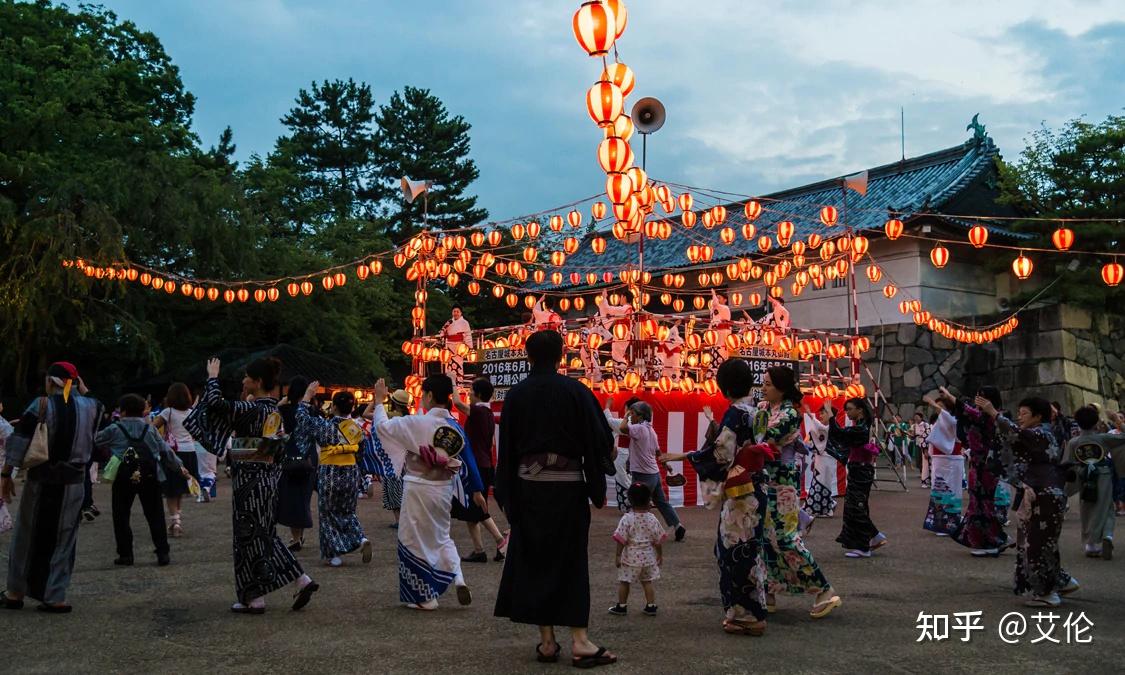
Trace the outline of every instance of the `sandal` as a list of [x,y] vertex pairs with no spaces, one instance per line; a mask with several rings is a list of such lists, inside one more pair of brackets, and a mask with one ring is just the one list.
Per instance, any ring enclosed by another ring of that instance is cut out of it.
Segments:
[[722,625],[724,632],[734,635],[746,635],[756,637],[762,636],[766,628],[766,621],[756,621],[752,623],[747,623],[736,620],[727,619],[723,621]]
[[316,581],[311,581],[294,594],[294,600],[291,610],[298,611],[307,605],[311,598],[312,594],[319,590],[319,585]]
[[842,599],[838,596],[834,595],[829,600],[816,604],[811,608],[810,613],[811,618],[818,619],[826,617],[836,608],[842,606]]
[[11,598],[5,593],[0,596],[0,609],[19,610],[24,607],[24,603],[23,599],[15,599]]
[[616,655],[610,654],[605,647],[600,647],[594,654],[586,655],[574,655],[572,658],[572,665],[577,668],[587,669],[604,665],[610,665],[616,663],[617,659]]
[[776,597],[767,593],[766,606],[767,613],[771,614],[776,613],[777,608],[776,603]]
[[73,609],[73,607],[67,604],[63,604],[59,605],[55,604],[48,604],[44,603],[39,605],[36,607],[37,611],[53,614],[61,614],[70,613]]
[[240,614],[261,615],[265,613],[265,607],[258,607],[247,605],[240,603],[236,603],[231,606],[231,612]]
[[537,644],[536,649],[537,657],[537,661],[541,663],[554,663],[558,661],[561,650],[561,644],[554,642],[555,651],[551,654],[545,654],[541,649],[543,645],[542,643]]

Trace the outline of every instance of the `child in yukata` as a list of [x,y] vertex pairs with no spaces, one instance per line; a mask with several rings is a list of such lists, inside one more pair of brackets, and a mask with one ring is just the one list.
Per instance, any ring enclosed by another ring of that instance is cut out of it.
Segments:
[[657,612],[653,582],[660,578],[660,567],[662,563],[662,546],[667,534],[651,510],[652,491],[648,486],[638,482],[630,486],[628,493],[631,511],[622,516],[613,536],[617,544],[615,563],[619,570],[618,577],[619,582],[617,603],[609,609],[609,613],[621,616],[627,615],[627,603],[631,585],[639,581],[642,586],[646,603],[642,613],[648,616],[655,616]]

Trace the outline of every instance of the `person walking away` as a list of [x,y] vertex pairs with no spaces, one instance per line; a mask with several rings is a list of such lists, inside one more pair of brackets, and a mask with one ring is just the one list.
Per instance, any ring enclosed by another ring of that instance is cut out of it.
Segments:
[[145,400],[136,394],[127,394],[120,399],[121,419],[101,430],[95,438],[95,445],[108,448],[119,463],[113,480],[111,503],[117,555],[114,565],[129,566],[134,565],[133,535],[130,523],[131,511],[134,500],[139,499],[154,547],[158,566],[165,566],[170,563],[168,533],[165,529],[165,513],[161,495],[167,493],[162,487],[173,472],[181,480],[191,475],[189,471],[163,439],[160,434],[144,417]]
[[[6,443],[6,460],[0,475],[0,499],[9,504],[16,493],[12,473],[15,468],[23,470],[26,476],[9,550],[7,583],[2,605],[4,609],[22,609],[25,596],[40,601],[39,610],[51,613],[66,613],[72,610],[65,598],[74,568],[79,517],[84,492],[83,481],[94,445],[94,437],[103,406],[95,399],[87,396],[88,391],[74,364],[59,361],[48,367],[45,379],[45,395],[28,406]],[[46,458],[41,456],[41,443],[46,443]]]
[[201,400],[185,421],[186,428],[210,453],[218,454],[231,443],[227,453],[231,469],[233,538],[236,602],[230,607],[233,613],[256,615],[265,613],[265,595],[292,583],[296,585],[292,607],[294,611],[304,608],[320,586],[303,569],[294,556],[276,535],[277,484],[282,472],[277,460],[280,443],[277,438],[282,431],[281,417],[277,409],[277,393],[281,362],[273,357],[255,359],[247,366],[242,383],[243,400],[223,399],[219,378],[221,362],[213,357],[207,363],[208,378]]
[[[14,432],[14,428],[8,420],[2,416],[4,404],[0,403],[0,472],[2,472],[5,461],[5,448],[7,439]],[[0,535],[12,529],[13,523],[8,506],[4,499],[0,496]]]
[[611,428],[628,438],[628,459],[632,482],[648,485],[653,494],[653,500],[667,526],[674,530],[675,541],[683,541],[686,531],[673,507],[669,503],[662,483],[657,460],[660,454],[659,440],[652,424],[653,411],[650,405],[642,401],[636,401],[628,406],[622,419],[614,417],[611,412],[613,397],[608,397],[604,413]]
[[1113,456],[1125,452],[1125,421],[1119,416],[1114,419],[1116,433],[1098,433],[1100,417],[1097,409],[1092,406],[1084,406],[1075,412],[1074,419],[1080,430],[1079,435],[1069,440],[1061,464],[1065,466],[1076,464],[1074,470],[1078,476],[1072,487],[1068,487],[1068,495],[1080,494],[1080,513],[1085,556],[1112,560],[1114,547]]
[[[1009,543],[1000,511],[995,504],[1002,471],[1001,453],[1002,449],[994,420],[969,401],[958,401],[955,407],[959,436],[963,436],[968,451],[969,471],[969,505],[951,537],[958,543],[969,548],[971,555],[978,557],[991,556],[996,558]],[[977,395],[987,399],[998,409],[1003,406],[1000,391],[994,386],[983,386]]]
[[482,482],[481,499],[479,504],[474,500],[467,509],[461,508],[455,500],[452,513],[453,517],[466,523],[474,548],[471,554],[462,558],[462,562],[485,563],[489,559],[485,552],[481,530],[486,529],[493,538],[496,546],[496,553],[493,560],[501,563],[504,559],[509,537],[502,534],[487,509],[488,493],[494,482],[493,453],[495,421],[490,402],[495,391],[489,377],[478,377],[472,383],[468,405],[460,397],[453,402],[466,419],[464,429],[473,453],[476,466]]
[[667,533],[650,511],[652,490],[646,483],[638,482],[629,487],[628,496],[631,510],[622,516],[612,536],[616,543],[615,565],[618,570],[618,583],[617,603],[608,609],[611,615],[626,616],[631,585],[639,582],[642,586],[646,604],[642,612],[648,616],[656,616],[658,610],[653,583],[661,577],[663,543],[667,537]]
[[[398,531],[399,599],[410,609],[437,610],[439,598],[452,584],[461,605],[471,604],[472,596],[462,574],[460,556],[450,534],[452,501],[455,495],[462,499],[480,490],[478,477],[475,485],[466,486],[459,474],[464,459],[459,458],[466,446],[466,438],[451,414],[453,386],[450,378],[444,374],[428,376],[422,383],[421,406],[427,413],[390,419],[382,406],[374,406],[374,429],[383,447],[394,457],[403,457],[403,487],[402,510]],[[387,396],[386,382],[381,378],[374,385],[375,402],[382,402]]]
[[311,434],[298,434],[297,410],[310,385],[306,378],[298,376],[290,380],[285,397],[279,402],[278,407],[287,436],[281,466],[281,474],[278,481],[276,519],[277,524],[289,528],[290,538],[287,547],[294,552],[300,551],[304,544],[304,531],[313,527],[311,507],[312,492],[316,489],[318,469],[318,454],[315,442]]
[[829,413],[829,443],[838,448],[833,454],[847,457],[847,480],[842,528],[836,540],[844,547],[846,558],[871,558],[872,550],[888,544],[887,536],[879,531],[871,520],[869,499],[871,487],[874,481],[875,461],[878,449],[870,440],[873,415],[868,402],[860,396],[845,401],[844,411],[852,426],[841,426],[838,422],[830,400],[825,400],[825,408]]
[[297,434],[310,437],[320,448],[317,481],[320,555],[329,566],[338,567],[343,564],[341,556],[359,550],[363,563],[371,563],[372,547],[357,516],[357,502],[362,480],[356,462],[356,455],[363,437],[363,429],[349,416],[355,404],[354,395],[348,391],[339,391],[332,398],[332,419],[325,419],[316,415],[311,405],[320,387],[319,382],[313,381],[308,385],[297,411]]
[[1062,453],[1051,425],[1051,405],[1043,398],[1031,397],[1020,400],[1015,423],[1002,415],[989,400],[978,396],[974,403],[995,420],[1011,460],[1009,477],[1016,490],[1014,504],[1017,520],[1017,552],[1013,590],[1016,595],[1027,596],[1026,605],[1036,607],[1055,607],[1061,604],[1061,597],[1079,590],[1081,584],[1062,567],[1058,542],[1067,505],[1065,488],[1066,472],[1060,464]]
[[612,434],[594,395],[583,384],[556,372],[564,350],[563,339],[557,331],[538,331],[528,338],[525,346],[531,373],[508,391],[501,414],[495,495],[512,528],[509,547],[498,591],[494,614],[514,622],[538,626],[540,639],[536,649],[539,662],[557,662],[561,650],[553,627],[566,626],[570,628],[572,664],[585,668],[616,663],[617,656],[592,642],[588,634],[590,599],[588,548],[591,501],[596,509],[606,504],[606,475],[612,475],[616,450]]
[[180,462],[189,471],[186,478],[178,473],[167,475],[162,485],[170,521],[168,534],[174,537],[182,536],[182,497],[190,492],[189,479],[199,479],[198,463],[195,448],[195,441],[182,425],[192,407],[191,393],[186,384],[176,382],[170,386],[166,396],[166,406],[154,419],[154,426],[162,433],[165,444],[173,451]]
[[719,586],[724,615],[722,630],[730,635],[763,636],[767,623],[766,594],[767,572],[762,552],[768,503],[766,461],[774,457],[769,445],[755,444],[754,421],[757,413],[751,393],[755,383],[755,375],[750,365],[742,359],[730,359],[721,364],[716,373],[717,383],[722,394],[730,403],[714,435],[709,432],[704,446],[695,452],[662,455],[660,461],[664,463],[688,459],[700,478],[709,508],[721,506],[715,552],[719,573]]

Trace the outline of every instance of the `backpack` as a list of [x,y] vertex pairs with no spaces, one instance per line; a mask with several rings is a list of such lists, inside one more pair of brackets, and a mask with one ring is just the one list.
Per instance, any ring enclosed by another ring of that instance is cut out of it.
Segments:
[[144,442],[144,438],[148,431],[147,426],[139,437],[132,437],[123,425],[119,421],[116,425],[129,444],[121,457],[121,464],[117,472],[117,477],[124,476],[135,485],[139,484],[143,481],[157,481],[159,476],[157,462]]

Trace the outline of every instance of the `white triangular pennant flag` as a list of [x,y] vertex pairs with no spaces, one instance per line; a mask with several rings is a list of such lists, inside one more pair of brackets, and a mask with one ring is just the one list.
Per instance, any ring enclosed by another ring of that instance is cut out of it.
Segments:
[[846,189],[850,189],[858,193],[862,196],[866,196],[868,185],[868,173],[866,170],[843,178],[843,184]]

